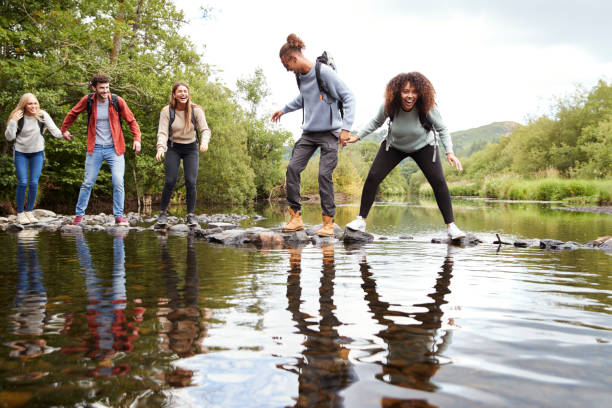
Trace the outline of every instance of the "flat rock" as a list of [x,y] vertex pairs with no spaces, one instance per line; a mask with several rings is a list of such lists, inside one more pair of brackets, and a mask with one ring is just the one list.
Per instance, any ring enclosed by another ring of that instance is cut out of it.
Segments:
[[289,232],[279,232],[279,235],[283,237],[284,242],[288,244],[303,244],[307,243],[311,241],[311,237],[308,236],[306,232],[302,230],[303,231]]
[[[413,236],[405,235],[400,235],[398,238],[401,240],[410,240],[414,239]],[[346,231],[345,232],[346,234]]]
[[356,231],[349,228],[345,228],[343,239],[344,243],[365,243],[370,242],[374,240],[374,236],[368,232]]
[[226,230],[222,232],[214,234],[209,235],[206,237],[209,242],[218,243],[225,245],[241,245],[249,241],[247,235],[244,230],[236,229],[232,229],[230,230]]
[[226,230],[235,229],[239,228],[239,226],[234,224],[223,222],[209,222],[208,225],[211,228],[219,228],[225,231]]
[[484,242],[479,238],[471,233],[467,233],[465,237],[452,240],[448,237],[442,238],[434,238],[430,241],[433,243],[440,243],[457,245],[462,246],[475,246]]
[[540,240],[539,248],[544,249],[558,249],[558,247],[565,243],[562,241],[550,239],[542,239],[544,240]]
[[193,232],[196,237],[199,237],[204,238],[210,235],[220,233],[224,231],[220,228],[211,228],[209,229],[195,228]]
[[562,250],[573,250],[578,249],[582,247],[582,245],[576,242],[570,241],[568,241],[558,246],[557,249]]
[[68,224],[70,225],[63,225],[60,229],[61,232],[64,233],[80,233],[84,230],[83,229],[80,225],[74,225]]
[[6,230],[9,232],[18,232],[24,230],[24,226],[20,224],[16,223],[13,223],[9,225]]
[[190,231],[190,227],[185,224],[176,224],[169,227],[168,230],[169,231],[176,233],[180,232],[181,233],[189,233]]
[[57,217],[57,214],[52,211],[41,209],[35,209],[34,208],[33,213],[36,218],[53,218]]

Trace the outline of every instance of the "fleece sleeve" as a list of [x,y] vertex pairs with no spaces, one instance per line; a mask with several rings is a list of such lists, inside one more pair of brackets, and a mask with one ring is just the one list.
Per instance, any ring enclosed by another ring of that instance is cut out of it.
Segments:
[[384,109],[384,103],[379,109],[375,117],[370,120],[364,127],[357,132],[357,136],[361,139],[369,135],[382,126],[387,118]]
[[439,135],[441,141],[443,146],[446,153],[453,153],[453,146],[451,137],[447,127],[444,122],[436,106],[428,112],[428,118],[429,118],[433,126]]
[[342,101],[343,105],[344,115],[342,126],[342,129],[350,131],[353,125],[355,116],[355,99],[353,94],[346,84],[344,83],[333,69],[327,65],[321,64],[321,77],[327,84],[329,90],[330,96],[337,100]]

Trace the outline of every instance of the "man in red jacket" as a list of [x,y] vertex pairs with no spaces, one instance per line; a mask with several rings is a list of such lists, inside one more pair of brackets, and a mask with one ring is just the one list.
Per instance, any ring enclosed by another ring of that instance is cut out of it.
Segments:
[[98,173],[104,161],[108,163],[112,173],[113,193],[113,212],[116,225],[129,226],[123,214],[124,202],[125,142],[121,126],[121,117],[127,122],[134,137],[133,148],[137,155],[141,149],[141,132],[133,114],[123,99],[111,93],[109,87],[109,77],[99,74],[92,78],[91,83],[93,94],[85,95],[69,112],[63,122],[61,130],[66,139],[71,140],[71,134],[67,129],[72,125],[80,113],[87,110],[89,117],[87,135],[87,150],[84,180],[81,186],[77,203],[73,225],[80,224],[85,213],[93,186],[96,181]]

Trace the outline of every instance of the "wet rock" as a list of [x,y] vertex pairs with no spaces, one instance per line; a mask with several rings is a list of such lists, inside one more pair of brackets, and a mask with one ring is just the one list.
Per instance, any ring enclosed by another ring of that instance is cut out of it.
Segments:
[[194,236],[204,238],[210,235],[220,233],[224,231],[220,228],[213,228],[209,229],[195,228],[193,232]]
[[525,248],[529,246],[528,242],[523,240],[518,240],[514,242],[514,246],[517,247]]
[[334,237],[320,237],[316,235],[313,235],[310,239],[314,246],[319,246],[327,244],[332,244],[337,242],[338,240]]
[[42,226],[42,230],[52,232],[58,231],[59,227],[58,225],[49,224],[45,224]]
[[35,209],[34,208],[33,213],[36,218],[56,218],[57,214],[52,211],[41,209]]
[[107,233],[115,237],[125,237],[129,232],[129,228],[124,226],[115,226],[117,227],[113,227],[105,229]]
[[411,236],[407,235],[400,235],[398,238],[402,240],[410,240],[415,239]]
[[475,246],[484,242],[479,238],[471,233],[467,233],[465,237],[452,240],[448,237],[442,238],[434,238],[430,241],[433,243],[438,243],[451,244],[461,246]]
[[384,236],[381,236],[377,239],[382,240],[388,240],[388,237]]
[[67,225],[63,225],[60,229],[61,232],[64,233],[80,233],[84,230],[83,229],[80,225],[73,225],[69,224]]
[[239,226],[234,224],[223,222],[210,222],[209,221],[208,226],[212,228],[219,228],[225,231],[226,230],[235,229],[239,228]]
[[244,230],[233,229],[231,230],[226,230],[220,233],[210,235],[206,237],[209,242],[218,243],[225,245],[241,245],[249,241],[248,237],[246,235]]
[[257,233],[250,237],[249,238],[249,242],[263,247],[282,247],[285,241],[283,236],[277,233],[270,231],[266,231],[264,232]]
[[607,251],[612,251],[612,238],[609,239],[601,244],[598,248]]
[[16,223],[12,223],[10,224],[9,224],[6,230],[9,232],[18,232],[24,230],[24,226],[20,224]]
[[598,248],[605,243],[611,240],[612,240],[612,236],[601,236],[603,237],[598,237],[598,238],[585,244],[585,247],[596,248]]
[[557,249],[564,250],[573,250],[581,248],[582,246],[581,244],[571,241],[569,241],[559,245]]
[[[338,226],[338,225],[334,223],[334,238],[339,239],[337,240],[342,240],[344,234],[342,228]],[[312,236],[316,235],[316,232],[321,228],[323,224],[317,224],[319,225],[312,226],[305,229],[306,234],[310,236]]]
[[283,239],[285,243],[290,244],[304,244],[310,242],[311,238],[307,235],[305,231],[301,231],[291,232],[280,232],[279,234]]
[[168,226],[168,231],[176,233],[189,233],[190,231],[190,227],[184,224],[176,224],[169,227]]
[[374,236],[368,232],[356,231],[349,228],[345,228],[343,239],[344,243],[353,243],[351,242],[359,243],[363,243],[370,242],[374,240]]
[[251,217],[253,221],[259,221],[264,220],[267,218],[257,214]]
[[545,240],[540,240],[539,248],[543,249],[558,249],[558,247],[564,243],[563,241],[548,239],[543,239]]

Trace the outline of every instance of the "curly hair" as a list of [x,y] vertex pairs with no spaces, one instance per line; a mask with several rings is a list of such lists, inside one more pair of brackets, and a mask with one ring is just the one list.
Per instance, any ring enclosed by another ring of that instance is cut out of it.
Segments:
[[279,52],[279,57],[283,58],[282,57],[290,52],[295,53],[301,53],[301,50],[305,48],[305,44],[296,34],[290,33],[287,38],[287,41],[281,48]]
[[416,106],[419,113],[419,117],[425,117],[435,105],[435,91],[433,86],[429,80],[422,74],[418,72],[412,72],[408,73],[401,73],[392,78],[387,84],[385,92],[385,113],[392,118],[397,115],[401,107],[401,90],[408,81],[414,87],[418,95]]
[[106,83],[110,83],[110,78],[107,76],[103,74],[97,74],[93,76],[90,82],[91,86],[96,87],[98,83],[104,84]]

